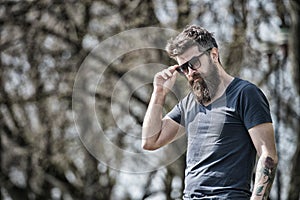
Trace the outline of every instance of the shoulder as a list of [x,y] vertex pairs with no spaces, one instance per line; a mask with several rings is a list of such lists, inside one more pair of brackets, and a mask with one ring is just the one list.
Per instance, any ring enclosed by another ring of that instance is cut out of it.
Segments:
[[248,81],[240,79],[237,79],[237,82],[234,90],[231,92],[235,93],[233,94],[236,98],[240,107],[245,108],[248,106],[254,106],[263,105],[267,107],[269,107],[269,103],[267,98],[263,91],[258,87],[254,84]]
[[241,79],[239,78],[235,78],[233,81],[233,85],[234,87],[242,89],[248,87],[257,87],[256,85],[246,80]]
[[189,92],[183,99],[179,101],[177,105],[173,108],[173,110],[177,110],[177,112],[179,112],[184,113],[188,111],[186,110],[190,110],[196,106],[196,103],[194,95],[192,92]]
[[240,96],[251,93],[252,90],[256,90],[258,89],[257,86],[250,82],[239,78],[234,78],[234,79],[231,83],[226,90],[226,94],[229,98],[230,99],[239,99],[240,97]]
[[259,92],[260,94],[261,90],[253,83],[249,82],[249,81],[238,78],[235,78],[233,82],[232,87],[231,89],[235,92],[240,93],[242,95],[244,94],[249,95],[253,93],[254,91],[254,93]]
[[186,105],[192,103],[194,100],[194,96],[192,92],[189,92],[183,99],[179,101],[179,104],[184,105]]

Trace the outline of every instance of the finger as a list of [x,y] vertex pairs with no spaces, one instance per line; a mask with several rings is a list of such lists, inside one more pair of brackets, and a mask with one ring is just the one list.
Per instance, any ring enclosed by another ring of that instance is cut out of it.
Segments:
[[176,70],[177,67],[178,69],[179,65],[175,65],[168,67],[168,68],[171,73],[174,73]]
[[172,77],[173,75],[170,71],[169,69],[165,69],[161,71],[160,74],[164,79],[168,79]]
[[166,80],[166,79],[170,78],[169,77],[166,72],[166,70],[164,70],[160,72],[159,71],[158,76],[159,76]]
[[165,78],[165,80],[169,78],[165,72],[161,72],[161,76],[162,76],[164,80]]
[[178,73],[179,72],[175,70],[173,74],[173,76],[176,76],[177,78]]
[[167,70],[164,70],[165,74],[169,77],[172,77],[173,74],[172,73],[169,69],[165,69]]

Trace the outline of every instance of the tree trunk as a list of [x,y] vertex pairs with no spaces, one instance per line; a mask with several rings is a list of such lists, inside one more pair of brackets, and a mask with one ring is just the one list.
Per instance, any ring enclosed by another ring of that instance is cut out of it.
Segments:
[[300,69],[299,56],[300,52],[299,51],[299,47],[300,45],[298,36],[300,32],[299,20],[300,16],[300,2],[296,0],[290,0],[291,12],[291,16],[292,20],[290,36],[290,55],[293,68],[293,76],[294,81],[297,91],[298,95],[300,95],[300,84],[299,86],[300,80]]
[[[299,21],[300,11],[300,2],[296,0],[290,0],[292,22],[290,40],[290,55],[293,68],[293,77],[298,96],[300,95],[299,77],[300,73],[299,52],[299,42],[298,35],[300,31]],[[298,134],[296,145],[297,145],[295,153],[292,160],[292,165],[290,185],[288,196],[288,200],[299,200],[300,192],[300,164],[299,166],[300,160],[300,142],[299,123],[295,123],[294,131],[295,130],[296,130],[296,134]]]

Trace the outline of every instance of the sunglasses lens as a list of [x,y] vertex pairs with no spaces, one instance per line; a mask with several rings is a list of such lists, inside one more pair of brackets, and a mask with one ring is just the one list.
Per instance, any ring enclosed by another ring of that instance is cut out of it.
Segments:
[[180,73],[183,74],[187,74],[188,72],[188,64],[186,63],[182,65],[175,69]]
[[177,67],[175,70],[180,73],[182,74],[183,72],[181,67]]
[[210,48],[199,55],[194,57],[189,61],[176,68],[176,72],[177,71],[181,74],[185,75],[188,74],[189,71],[188,68],[192,68],[190,69],[195,70],[201,67],[200,57],[204,55],[204,54],[212,49],[213,48]]
[[189,67],[194,70],[198,68],[199,65],[200,67],[200,63],[199,59],[194,57],[194,58],[191,59],[188,64]]

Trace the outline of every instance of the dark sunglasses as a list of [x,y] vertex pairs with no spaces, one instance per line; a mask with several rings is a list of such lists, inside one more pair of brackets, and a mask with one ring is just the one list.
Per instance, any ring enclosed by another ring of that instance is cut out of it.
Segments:
[[195,70],[201,67],[200,57],[204,55],[204,54],[208,52],[213,48],[210,48],[204,51],[204,52],[197,56],[195,56],[191,59],[185,63],[176,68],[176,72],[177,70],[180,74],[184,75],[188,74],[189,70],[187,69],[190,68],[194,70]]

